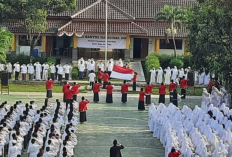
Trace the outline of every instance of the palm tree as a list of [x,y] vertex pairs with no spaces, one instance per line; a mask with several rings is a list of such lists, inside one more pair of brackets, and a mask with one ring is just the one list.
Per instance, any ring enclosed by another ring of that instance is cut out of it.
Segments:
[[13,36],[15,36],[5,28],[0,28],[0,61],[1,63],[5,63],[6,59],[6,53],[9,52],[10,49],[12,45]]
[[185,16],[184,15],[184,10],[179,7],[175,7],[167,5],[165,5],[163,9],[159,12],[158,12],[156,16],[155,21],[165,21],[169,23],[170,23],[171,28],[167,28],[165,32],[168,35],[172,35],[172,37],[174,48],[174,56],[177,57],[176,52],[175,34],[177,33],[177,30],[181,28],[182,22],[183,21]]

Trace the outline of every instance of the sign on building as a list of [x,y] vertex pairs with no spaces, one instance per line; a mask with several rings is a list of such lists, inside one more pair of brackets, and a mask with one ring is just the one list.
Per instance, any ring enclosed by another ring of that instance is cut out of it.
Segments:
[[[78,38],[78,47],[81,48],[100,48],[104,49],[105,47],[105,36],[103,35],[101,36],[97,35],[83,35],[82,37]],[[108,49],[126,49],[126,36],[108,36]]]

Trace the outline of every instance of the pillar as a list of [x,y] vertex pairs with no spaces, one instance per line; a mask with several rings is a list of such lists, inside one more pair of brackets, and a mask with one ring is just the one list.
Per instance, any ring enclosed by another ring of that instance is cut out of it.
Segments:
[[46,52],[46,36],[42,36],[42,44],[43,50],[42,48],[43,52]]
[[77,48],[78,39],[76,35],[74,33],[73,38],[73,48]]
[[155,39],[155,51],[158,55],[159,54],[160,46],[160,39]]
[[126,48],[127,50],[130,49],[130,35],[126,35]]
[[13,36],[12,45],[12,51],[15,52],[16,52],[16,35]]

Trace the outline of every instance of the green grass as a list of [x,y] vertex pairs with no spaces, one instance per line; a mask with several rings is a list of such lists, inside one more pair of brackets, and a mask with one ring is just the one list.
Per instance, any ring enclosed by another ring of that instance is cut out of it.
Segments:
[[[9,83],[9,91],[12,92],[45,92],[46,90],[45,85],[35,84],[36,85],[20,84],[15,84],[11,83],[10,85]],[[53,88],[53,92],[58,93],[62,93],[62,86],[58,85],[54,85]],[[82,89],[81,88],[80,93],[86,93],[88,92],[86,86],[84,86],[84,89]]]

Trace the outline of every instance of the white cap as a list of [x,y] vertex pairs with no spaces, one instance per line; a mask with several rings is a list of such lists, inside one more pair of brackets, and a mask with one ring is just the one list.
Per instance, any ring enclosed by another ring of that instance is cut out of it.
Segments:
[[15,140],[13,140],[12,143],[15,144],[18,142]]

